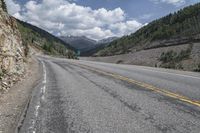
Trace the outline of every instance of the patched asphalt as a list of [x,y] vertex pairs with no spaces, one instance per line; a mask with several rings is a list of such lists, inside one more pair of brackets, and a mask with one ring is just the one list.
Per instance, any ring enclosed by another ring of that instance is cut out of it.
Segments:
[[40,61],[46,66],[43,68],[46,72],[44,76],[46,75],[46,82],[44,82],[44,77],[35,89],[22,126],[19,133],[91,133],[163,133],[199,133],[200,129],[200,107],[196,106],[192,104],[151,91],[143,87],[124,81],[81,67],[81,64],[105,71],[119,74],[126,77],[153,85],[185,96],[191,99],[199,100],[200,92],[199,74],[195,73],[174,71],[159,69],[125,65],[120,65],[112,64],[70,60],[62,59],[58,59],[50,57],[39,57]]

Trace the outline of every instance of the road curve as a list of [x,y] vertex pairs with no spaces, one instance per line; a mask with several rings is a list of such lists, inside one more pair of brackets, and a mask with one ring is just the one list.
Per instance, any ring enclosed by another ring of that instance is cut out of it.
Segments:
[[200,74],[196,73],[146,67],[129,65],[122,65],[84,61],[69,60],[44,56],[39,58],[43,70],[42,77],[34,89],[24,120],[18,131],[20,133],[105,133],[200,133],[200,108],[199,104],[200,98]]

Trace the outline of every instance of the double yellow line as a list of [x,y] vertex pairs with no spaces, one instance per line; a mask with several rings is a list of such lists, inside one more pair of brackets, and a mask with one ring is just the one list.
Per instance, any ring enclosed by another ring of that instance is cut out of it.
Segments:
[[183,102],[184,102],[200,107],[200,101],[193,100],[185,96],[179,95],[181,94],[174,93],[165,89],[162,89],[151,85],[146,83],[134,80],[127,77],[122,76],[118,74],[113,73],[104,71],[101,70],[90,66],[84,65],[80,63],[74,63],[72,64],[77,65],[85,69],[93,71],[107,76],[113,77],[113,78],[128,82],[129,83],[134,84],[147,89],[163,95],[166,96],[179,100]]

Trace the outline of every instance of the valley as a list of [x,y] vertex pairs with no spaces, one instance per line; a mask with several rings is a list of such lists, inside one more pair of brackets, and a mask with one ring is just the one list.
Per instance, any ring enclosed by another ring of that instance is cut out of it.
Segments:
[[165,0],[159,1],[145,0],[135,1],[105,1],[100,3],[93,1],[41,0],[42,1],[30,0],[17,1],[9,0],[0,0],[0,133],[136,133],[199,133],[200,129],[200,33],[200,3],[183,0],[171,1]]

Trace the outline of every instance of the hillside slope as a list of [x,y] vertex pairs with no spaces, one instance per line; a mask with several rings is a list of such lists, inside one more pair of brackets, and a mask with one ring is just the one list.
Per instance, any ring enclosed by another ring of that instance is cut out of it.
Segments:
[[119,63],[131,64],[140,65],[161,67],[168,68],[188,70],[195,71],[200,71],[200,3],[187,7],[173,14],[170,14],[160,19],[154,21],[143,27],[136,32],[128,36],[125,36],[119,39],[112,42],[107,46],[101,50],[100,50],[94,55],[100,57],[93,58],[84,58],[87,60],[93,60],[106,62]]
[[[80,59],[92,61],[97,61],[110,63],[125,64],[139,65],[143,66],[160,67],[178,69],[180,69],[192,71],[200,71],[200,41],[199,43],[187,44],[173,46],[167,47],[154,48],[154,49],[141,50],[136,52],[125,54],[110,56],[100,57],[85,57],[80,58]],[[162,59],[161,57],[162,54]],[[167,61],[170,60],[169,62]]]
[[200,35],[200,3],[193,5],[180,10],[179,11],[174,13],[175,14],[170,14],[160,19],[154,21],[143,27],[136,32],[128,36],[125,36],[117,40],[110,43],[109,46],[98,52],[97,55],[102,56],[106,56],[122,54],[141,50],[172,45],[177,45],[190,42],[195,42],[200,40],[199,33]]
[[[17,21],[17,25],[18,23],[19,30],[22,36],[23,44],[27,46],[28,45],[35,47],[42,50],[43,51],[47,54],[55,55],[59,55],[64,56],[68,58],[76,58],[75,52],[74,51],[75,49],[65,42],[49,33],[44,30],[32,25],[22,21],[18,20]],[[26,52],[27,54],[28,52],[28,48]]]
[[23,46],[21,35],[18,29],[17,23],[16,23],[15,19],[14,19],[8,15],[6,8],[5,2],[2,0],[0,2],[0,49],[0,93],[3,91],[8,90],[13,84],[14,83],[18,81],[20,76],[24,74],[26,68],[26,64],[25,62],[26,58],[25,53],[25,46]]
[[117,37],[113,36],[115,37],[109,37],[98,41],[99,44],[104,44],[109,43],[119,38]]

